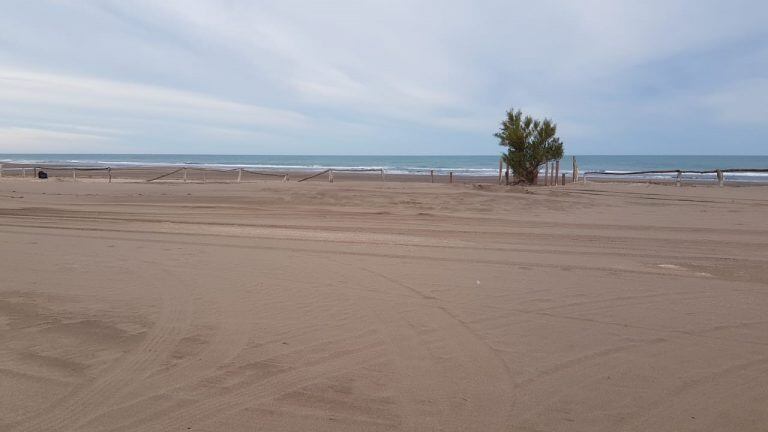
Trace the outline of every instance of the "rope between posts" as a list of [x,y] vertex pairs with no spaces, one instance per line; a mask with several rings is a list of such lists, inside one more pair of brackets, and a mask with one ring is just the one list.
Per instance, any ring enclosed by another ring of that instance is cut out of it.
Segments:
[[191,170],[209,171],[216,172],[233,172],[238,170],[238,168],[228,169],[218,168],[198,167],[185,167]]
[[326,170],[321,172],[307,177],[301,179],[296,182],[301,182],[317,177],[330,171],[332,170],[328,169]]
[[[52,166],[46,167],[37,166],[35,167],[28,167],[24,169],[31,169],[35,168],[39,170],[47,170],[51,171],[51,170],[84,171],[106,171],[110,169],[110,167],[50,167]],[[4,171],[11,168],[3,168]]]
[[[589,171],[584,173],[585,175],[589,174],[610,175],[628,175],[651,174],[682,173],[705,174],[716,174],[718,170],[708,170],[704,171],[690,170],[652,170],[648,171],[620,172]],[[729,169],[724,169],[718,171],[726,173],[751,172],[768,172],[768,169],[760,169],[738,168],[731,168]]]
[[173,171],[169,173],[161,175],[157,177],[150,179],[146,180],[147,182],[151,182],[171,175],[181,171],[185,169],[186,168],[180,168],[178,169]]
[[768,169],[723,169],[725,170],[720,170],[723,172],[768,172]]
[[243,168],[243,172],[251,173],[252,174],[266,176],[285,177],[286,174],[274,173],[270,173],[260,172],[244,169]]

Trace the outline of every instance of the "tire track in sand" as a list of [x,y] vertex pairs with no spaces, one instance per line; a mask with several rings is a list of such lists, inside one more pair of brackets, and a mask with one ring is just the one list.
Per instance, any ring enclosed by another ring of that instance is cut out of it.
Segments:
[[[512,371],[491,345],[480,337],[472,328],[449,310],[440,299],[396,278],[363,266],[357,266],[358,270],[386,281],[385,290],[371,288],[357,292],[368,297],[362,302],[381,324],[380,328],[387,338],[398,376],[397,393],[402,409],[408,412],[402,430],[453,430],[459,425],[472,424],[474,430],[493,431],[506,430],[510,408],[498,409],[499,404],[511,407],[512,393]],[[418,294],[419,299],[404,297],[403,292]],[[368,278],[360,276],[357,283],[364,287]],[[400,292],[388,291],[391,286],[399,288]],[[424,357],[431,360],[427,363],[423,362]],[[420,380],[416,386],[412,379]]]
[[[161,301],[161,314],[155,325],[150,329],[143,342],[136,348],[122,357],[104,374],[62,398],[61,402],[44,409],[44,413],[19,424],[11,431],[30,432],[60,430],[74,430],[86,414],[102,410],[98,407],[108,408],[118,392],[136,379],[135,377],[148,369],[160,359],[165,357],[176,341],[180,339],[185,325],[189,320],[191,302],[188,296],[179,296],[158,287],[163,293]],[[145,276],[144,283],[153,284],[153,278]]]
[[322,357],[313,359],[311,362],[277,370],[276,372],[255,381],[246,382],[241,380],[231,387],[224,388],[204,399],[195,401],[171,412],[161,412],[109,430],[139,430],[170,430],[187,425],[194,425],[225,417],[243,409],[254,406],[262,401],[276,398],[284,394],[301,388],[329,376],[345,371],[353,370],[378,361],[384,354],[382,341],[374,340],[351,348],[336,350]]

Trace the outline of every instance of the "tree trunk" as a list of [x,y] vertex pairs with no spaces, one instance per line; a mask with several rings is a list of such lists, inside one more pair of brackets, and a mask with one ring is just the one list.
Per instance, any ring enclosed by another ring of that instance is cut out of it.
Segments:
[[509,180],[509,176],[510,168],[508,164],[506,165],[505,176],[505,184],[508,186],[510,184]]
[[539,173],[538,168],[531,174],[531,177],[529,183],[532,185],[536,185],[538,178]]

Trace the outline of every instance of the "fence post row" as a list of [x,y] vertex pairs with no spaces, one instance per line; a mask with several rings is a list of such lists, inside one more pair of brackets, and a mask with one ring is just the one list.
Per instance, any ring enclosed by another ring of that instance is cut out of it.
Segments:
[[[768,172],[768,169],[731,168],[700,171],[688,171],[680,169],[672,170],[658,170],[616,173],[612,172],[598,172],[586,171],[581,175],[576,157],[572,157],[573,170],[572,175],[572,182],[576,183],[581,179],[586,185],[588,174],[614,176],[640,174],[675,173],[675,186],[682,186],[683,174],[687,172],[699,174],[716,174],[717,183],[719,187],[724,187],[725,181],[725,173],[740,172]],[[544,184],[548,186],[557,186],[559,182],[563,187],[566,183],[566,172],[560,172],[560,161],[548,161],[545,165]],[[54,167],[53,170],[72,170],[72,183],[78,182],[77,171],[106,170],[108,183],[113,183],[112,167],[91,168],[63,167],[58,168]],[[254,172],[238,167],[237,172],[237,183],[242,182],[243,173],[247,171],[259,175],[282,177],[283,182],[288,182],[290,177],[286,174]],[[148,180],[150,182],[182,171],[185,184],[189,180],[188,167],[182,167],[171,172]],[[19,167],[10,169],[20,171],[20,178],[27,178],[27,168],[32,168],[34,177],[37,178],[42,169],[41,167]],[[329,169],[299,180],[303,181],[327,173],[329,178],[329,182],[334,183],[335,170]],[[385,180],[384,168],[379,169],[345,170],[340,171],[379,171],[382,181]],[[500,161],[499,182],[503,180],[503,161]],[[207,183],[207,174],[206,169],[200,169],[202,173],[202,182]],[[0,164],[0,179],[9,169]],[[431,183],[435,183],[435,169],[429,171]],[[454,171],[449,171],[449,183],[454,183]]]
[[586,176],[589,174],[594,174],[608,176],[637,175],[644,174],[666,174],[675,173],[675,186],[682,186],[683,173],[706,174],[715,174],[717,180],[718,186],[723,187],[725,182],[724,174],[729,172],[734,173],[749,172],[768,173],[768,168],[763,169],[751,168],[733,168],[729,169],[702,170],[700,171],[694,170],[683,170],[679,169],[673,170],[654,170],[616,173],[614,172],[592,172],[588,171],[584,173],[582,177],[586,184]]

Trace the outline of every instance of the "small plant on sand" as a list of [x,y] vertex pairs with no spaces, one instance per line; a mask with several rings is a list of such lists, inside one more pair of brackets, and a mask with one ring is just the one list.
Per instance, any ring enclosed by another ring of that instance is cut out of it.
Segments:
[[500,130],[494,135],[500,140],[499,144],[507,149],[503,156],[504,160],[511,168],[518,183],[522,182],[530,184],[536,183],[540,167],[547,162],[561,159],[563,155],[563,145],[561,141],[556,135],[557,125],[549,119],[538,120],[533,118],[529,115],[525,115],[519,110],[510,109],[506,114],[506,118],[501,124]]

